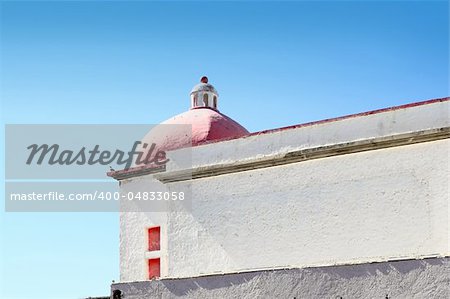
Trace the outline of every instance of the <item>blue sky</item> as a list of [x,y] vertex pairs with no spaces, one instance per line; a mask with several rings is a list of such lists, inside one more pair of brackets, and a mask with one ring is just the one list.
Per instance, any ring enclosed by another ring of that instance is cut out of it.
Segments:
[[[449,6],[447,1],[308,1],[190,2],[110,1],[44,2],[2,1],[1,6],[1,85],[2,123],[138,124],[159,122],[189,108],[189,91],[202,75],[207,75],[220,93],[219,109],[252,131],[275,128],[449,95]],[[72,298],[108,294],[111,280],[118,280],[118,215],[114,213],[1,213],[2,298]]]

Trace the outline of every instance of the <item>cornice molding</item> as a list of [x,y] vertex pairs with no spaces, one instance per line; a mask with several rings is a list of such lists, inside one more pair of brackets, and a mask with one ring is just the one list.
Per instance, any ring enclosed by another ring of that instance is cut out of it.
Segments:
[[[155,173],[155,178],[164,183],[168,183],[192,180],[233,173],[294,163],[311,160],[348,154],[413,144],[433,141],[450,138],[450,127],[439,128],[399,134],[382,137],[369,138],[367,139],[308,148],[270,156],[249,160],[198,167],[176,171]],[[143,175],[134,173],[134,176]]]

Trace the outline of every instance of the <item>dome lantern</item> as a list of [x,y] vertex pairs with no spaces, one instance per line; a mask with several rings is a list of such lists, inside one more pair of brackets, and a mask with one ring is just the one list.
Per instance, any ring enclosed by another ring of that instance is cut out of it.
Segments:
[[214,86],[208,83],[208,79],[205,75],[200,79],[200,83],[194,86],[190,94],[191,98],[191,109],[202,108],[211,108],[215,110],[218,110],[217,106],[218,102],[218,93]]

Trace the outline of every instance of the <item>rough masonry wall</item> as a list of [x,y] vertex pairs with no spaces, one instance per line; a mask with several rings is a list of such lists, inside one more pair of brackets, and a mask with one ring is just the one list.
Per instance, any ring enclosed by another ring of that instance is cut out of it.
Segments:
[[262,298],[309,299],[322,298],[345,299],[365,298],[380,299],[406,299],[421,298],[445,299],[450,297],[450,262],[448,258],[436,259],[414,260],[357,265],[285,270],[265,271],[181,279],[170,279],[131,283],[112,284],[112,290],[121,290],[124,298],[131,299],[176,298],[180,299],[225,298]]

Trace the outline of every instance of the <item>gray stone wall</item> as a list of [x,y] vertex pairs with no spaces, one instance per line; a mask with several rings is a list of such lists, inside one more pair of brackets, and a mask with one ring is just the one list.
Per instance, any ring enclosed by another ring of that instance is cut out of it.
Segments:
[[450,298],[450,258],[430,258],[421,260],[410,260],[368,264],[281,270],[259,271],[252,272],[179,279],[168,279],[127,283],[119,283],[111,285],[112,291],[121,290],[123,299],[184,298],[285,298],[293,299],[308,298],[331,298],[335,299],[360,298],[378,298],[382,299],[407,298]]

